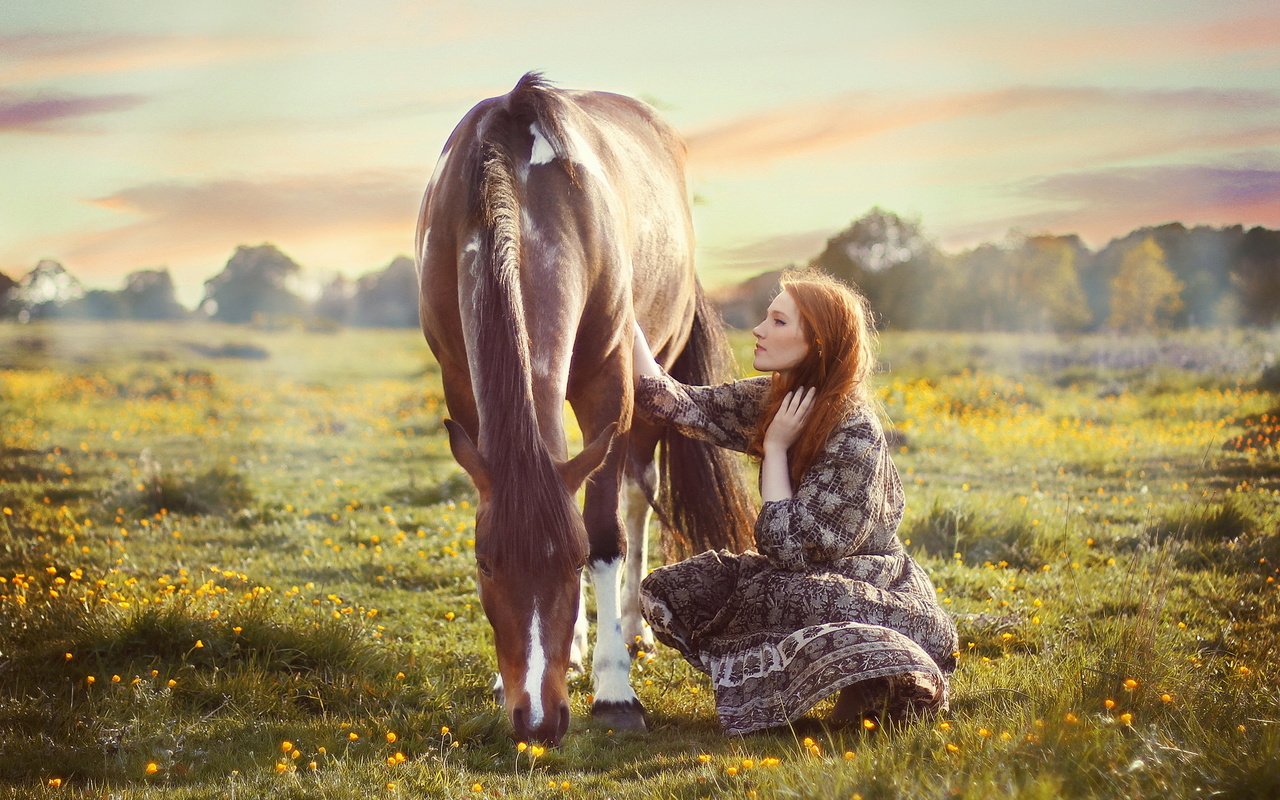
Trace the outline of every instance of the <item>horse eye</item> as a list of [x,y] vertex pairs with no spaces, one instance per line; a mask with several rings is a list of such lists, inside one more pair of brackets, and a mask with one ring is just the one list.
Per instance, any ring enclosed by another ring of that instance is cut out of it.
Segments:
[[491,569],[488,562],[477,558],[477,569],[486,577],[492,577]]

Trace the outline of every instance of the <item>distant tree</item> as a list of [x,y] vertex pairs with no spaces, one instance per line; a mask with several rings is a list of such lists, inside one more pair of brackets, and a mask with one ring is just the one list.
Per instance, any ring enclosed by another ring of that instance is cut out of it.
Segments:
[[300,273],[300,266],[270,243],[254,247],[240,245],[220,273],[205,282],[205,295],[200,306],[215,319],[236,324],[251,321],[256,315],[277,316],[301,315],[305,307],[304,301],[290,289],[289,283]]
[[412,259],[399,255],[384,270],[365,275],[357,280],[354,302],[353,322],[358,325],[376,327],[415,327],[419,324],[418,287],[416,268]]
[[1069,332],[1082,330],[1092,322],[1092,316],[1082,288],[1077,267],[1077,250],[1071,242],[1059,237],[1041,236],[1027,239],[1022,246],[1018,266],[1019,278],[1019,297],[1010,299],[1023,309],[1018,329],[1047,330]]
[[82,298],[85,292],[81,283],[56,261],[46,259],[41,261],[9,291],[5,304],[7,316],[13,316],[23,321],[62,316],[69,306]]
[[4,307],[9,291],[17,285],[16,281],[0,271],[0,310]]
[[1140,331],[1168,327],[1172,316],[1184,307],[1180,296],[1185,285],[1167,267],[1164,253],[1153,237],[1148,236],[1129,249],[1122,259],[1119,269],[1111,282],[1109,328],[1120,331]]
[[179,319],[186,316],[186,310],[177,302],[174,284],[167,268],[135,271],[126,277],[124,287],[119,294],[124,311],[124,316],[134,319],[145,320],[164,320]]
[[339,274],[324,286],[319,297],[315,303],[313,308],[315,316],[334,323],[345,324],[350,320],[353,312],[356,288],[352,281]]
[[1253,325],[1270,326],[1280,322],[1280,231],[1256,227],[1244,234],[1235,257],[1231,275],[1231,280],[1235,287],[1242,322]]
[[100,289],[93,289],[86,292],[84,296],[66,309],[65,316],[96,320],[115,320],[128,317],[127,309],[120,292]]
[[875,207],[828,241],[824,250],[809,263],[860,289],[867,297],[873,310],[890,325],[901,328],[931,325],[931,320],[926,319],[932,280],[937,269],[938,254],[931,242],[921,232],[918,223]]

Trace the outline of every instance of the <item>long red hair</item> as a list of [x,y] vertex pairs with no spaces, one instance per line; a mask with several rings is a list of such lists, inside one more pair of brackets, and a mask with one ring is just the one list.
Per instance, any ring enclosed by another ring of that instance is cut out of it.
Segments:
[[788,293],[796,304],[808,351],[799,364],[785,373],[775,372],[766,404],[747,451],[758,458],[763,456],[763,437],[787,393],[799,388],[817,387],[813,408],[802,432],[788,452],[792,487],[798,486],[801,477],[817,459],[835,428],[848,413],[851,406],[869,401],[868,379],[875,367],[874,345],[875,331],[865,300],[857,291],[831,276],[812,270],[785,272],[780,281],[780,290]]

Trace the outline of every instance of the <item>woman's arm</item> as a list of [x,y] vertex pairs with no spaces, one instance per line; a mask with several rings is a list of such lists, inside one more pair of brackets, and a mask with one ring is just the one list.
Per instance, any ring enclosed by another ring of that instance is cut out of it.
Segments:
[[654,358],[642,331],[637,324],[634,331],[633,356],[633,371],[636,383],[635,400],[637,408],[653,420],[671,425],[683,435],[735,450],[745,451],[756,424],[768,389],[769,379],[764,377],[732,382],[716,386],[688,386],[667,375]]
[[897,488],[896,474],[878,427],[866,422],[837,431],[822,456],[805,475],[792,497],[776,500],[766,499],[757,520],[755,535],[757,548],[775,567],[796,571],[808,569],[814,563],[824,563],[864,551],[881,521],[888,503],[901,505],[901,490]]
[[789,470],[788,450],[798,438],[810,413],[816,392],[815,388],[802,389],[787,394],[766,431],[763,443],[763,456],[761,468],[761,488],[762,500],[766,502],[790,499],[793,495]]

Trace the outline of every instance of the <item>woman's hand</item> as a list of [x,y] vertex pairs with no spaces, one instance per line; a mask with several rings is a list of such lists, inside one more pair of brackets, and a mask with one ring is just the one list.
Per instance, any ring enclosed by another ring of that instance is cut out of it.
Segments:
[[765,451],[773,450],[785,453],[798,438],[811,411],[817,387],[802,388],[787,393],[765,433],[762,445]]
[[638,381],[641,376],[659,376],[664,374],[662,369],[653,356],[646,338],[638,323],[633,321],[634,332],[633,341],[633,379]]

